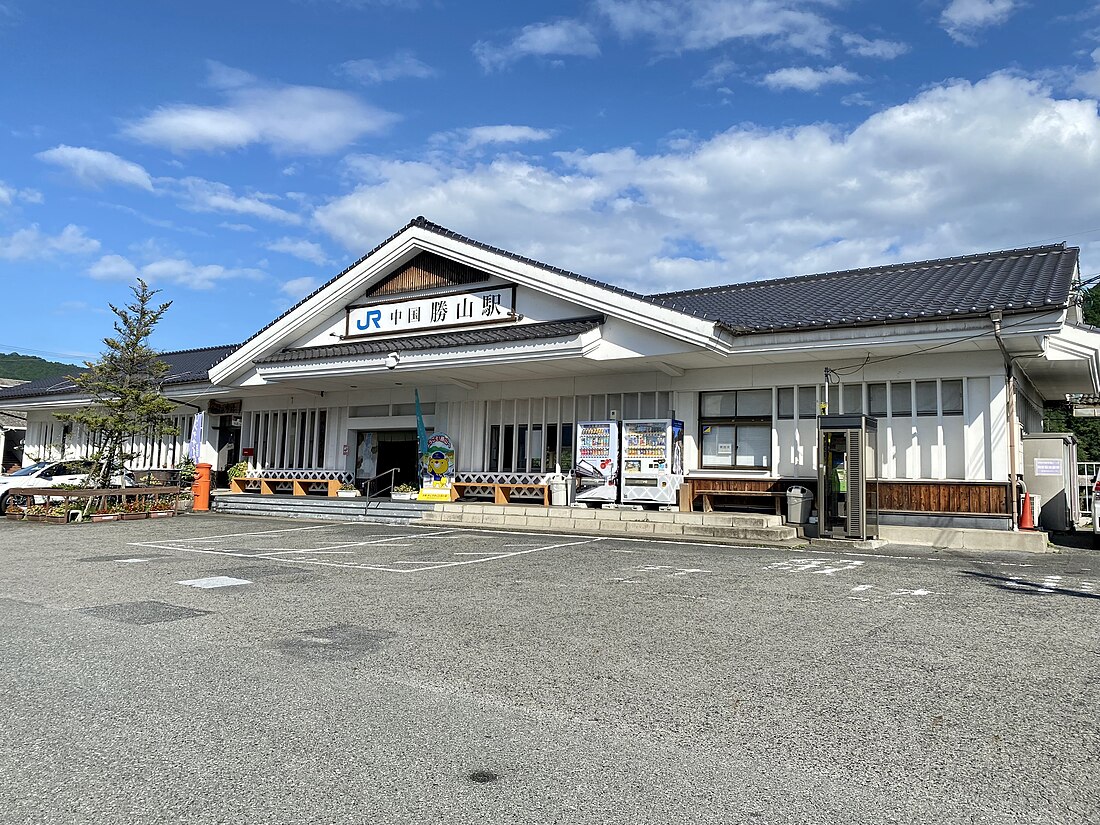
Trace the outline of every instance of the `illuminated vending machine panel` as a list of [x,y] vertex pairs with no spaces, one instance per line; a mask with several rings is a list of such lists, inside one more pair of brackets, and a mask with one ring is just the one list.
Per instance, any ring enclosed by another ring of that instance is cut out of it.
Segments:
[[623,421],[622,474],[622,502],[672,504],[677,501],[678,491],[683,479],[683,421],[670,419]]
[[597,422],[577,422],[577,455],[574,470],[576,481],[576,501],[597,504],[606,502],[613,503],[618,501],[619,491],[619,426],[617,421],[601,421]]

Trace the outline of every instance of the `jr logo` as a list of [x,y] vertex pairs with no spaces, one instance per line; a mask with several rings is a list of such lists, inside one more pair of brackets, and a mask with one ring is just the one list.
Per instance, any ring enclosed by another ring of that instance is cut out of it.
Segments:
[[365,319],[357,320],[356,325],[359,330],[368,330],[372,326],[376,329],[380,329],[380,319],[382,314],[381,310],[369,310],[366,315]]

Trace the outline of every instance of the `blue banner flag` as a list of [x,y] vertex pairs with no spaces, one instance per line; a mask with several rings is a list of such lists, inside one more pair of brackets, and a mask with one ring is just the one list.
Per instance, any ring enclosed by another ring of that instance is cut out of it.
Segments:
[[417,421],[417,432],[419,453],[422,457],[426,453],[428,440],[422,412],[418,389],[414,390],[415,396],[415,409]]

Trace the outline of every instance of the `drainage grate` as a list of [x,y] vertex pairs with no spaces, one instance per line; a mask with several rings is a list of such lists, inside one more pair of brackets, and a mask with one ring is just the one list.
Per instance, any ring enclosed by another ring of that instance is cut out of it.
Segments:
[[180,620],[209,614],[211,611],[173,605],[156,601],[140,601],[136,602],[85,608],[78,611],[100,618],[135,625],[145,625]]
[[344,623],[318,629],[302,631],[297,635],[277,640],[271,644],[270,648],[297,658],[312,660],[341,659],[377,652],[396,634],[389,631],[367,629]]
[[481,784],[488,783],[496,781],[500,778],[499,775],[493,772],[485,770],[477,770],[469,774],[468,779],[473,782]]

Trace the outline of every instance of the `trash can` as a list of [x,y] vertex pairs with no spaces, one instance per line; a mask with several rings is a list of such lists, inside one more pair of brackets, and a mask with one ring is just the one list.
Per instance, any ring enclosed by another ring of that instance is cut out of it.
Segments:
[[796,485],[788,488],[786,492],[787,508],[787,521],[791,523],[804,524],[809,521],[813,499],[813,494],[809,489]]
[[555,475],[550,478],[549,484],[550,490],[550,502],[552,506],[564,506],[568,505],[567,489],[565,477],[561,475]]

